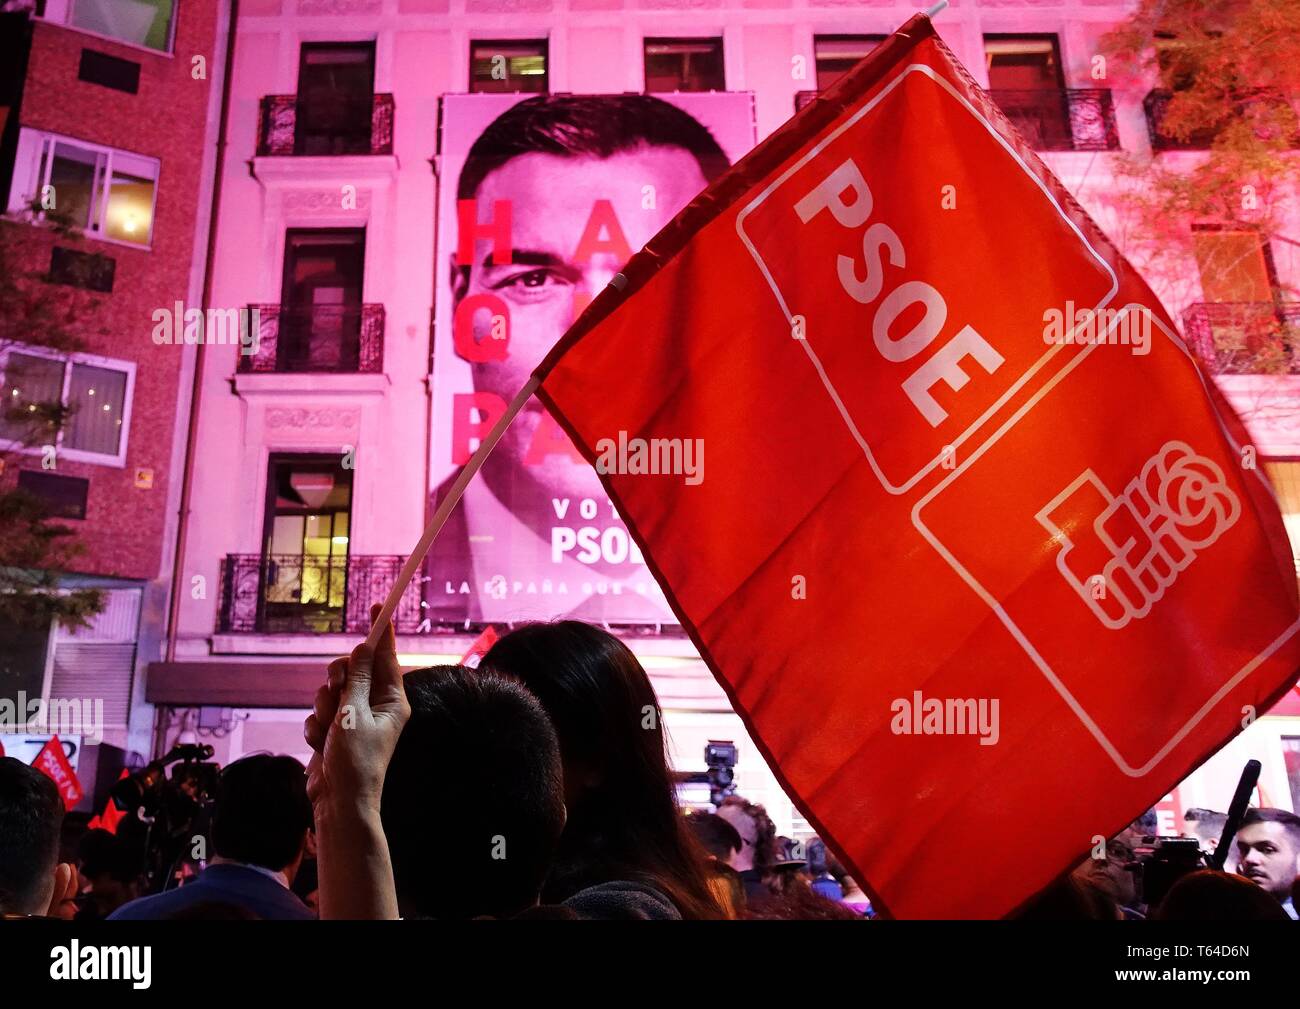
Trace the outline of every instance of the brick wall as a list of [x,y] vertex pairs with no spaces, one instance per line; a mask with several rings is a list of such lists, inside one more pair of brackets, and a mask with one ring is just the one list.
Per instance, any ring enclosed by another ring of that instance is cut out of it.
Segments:
[[[136,362],[136,378],[129,425],[127,461],[123,468],[58,459],[56,473],[90,479],[86,520],[68,522],[85,548],[75,567],[82,573],[146,579],[159,575],[168,483],[180,475],[169,471],[172,448],[180,402],[190,391],[179,387],[181,348],[153,344],[153,310],[182,301],[188,305],[203,149],[216,33],[216,4],[211,0],[187,0],[179,6],[173,55],[158,54],[51,24],[37,23],[20,114],[20,124],[156,158],[160,161],[151,249],[139,249],[90,237],[71,244],[41,227],[20,226],[25,269],[46,271],[55,243],[114,258],[116,270],[112,293],[97,295],[98,305],[75,322],[86,352]],[[84,47],[141,64],[139,91],[135,95],[78,80],[78,67]],[[17,467],[40,469],[40,456],[27,457],[3,476],[6,485],[16,479]],[[152,489],[137,489],[134,480],[139,467],[153,470]],[[195,79],[192,71],[196,54],[206,58],[206,79]]]

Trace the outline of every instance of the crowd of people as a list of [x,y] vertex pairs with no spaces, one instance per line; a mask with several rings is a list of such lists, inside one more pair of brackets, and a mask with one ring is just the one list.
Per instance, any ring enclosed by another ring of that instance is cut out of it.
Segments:
[[[477,668],[442,666],[401,673],[391,626],[376,651],[363,646],[331,664],[304,730],[314,754],[306,768],[293,757],[254,753],[225,766],[216,785],[209,835],[192,839],[206,857],[194,878],[156,893],[144,893],[143,854],[123,838],[67,816],[55,783],[32,766],[0,757],[0,913],[10,916],[140,919],[538,918],[563,920],[860,919],[872,917],[871,902],[822,841],[783,838],[763,806],[730,794],[711,812],[683,812],[667,757],[661,710],[646,671],[619,638],[586,623],[562,621],[522,626],[498,639]],[[1013,916],[1028,919],[1286,920],[1293,917],[1300,864],[1300,817],[1281,809],[1251,809],[1232,843],[1231,872],[1189,867],[1154,901],[1145,900],[1142,881],[1155,824],[1140,820],[1109,842],[1103,857],[1088,859],[1019,908]],[[1226,818],[1211,810],[1189,810],[1187,828],[1200,850],[1213,851]]]

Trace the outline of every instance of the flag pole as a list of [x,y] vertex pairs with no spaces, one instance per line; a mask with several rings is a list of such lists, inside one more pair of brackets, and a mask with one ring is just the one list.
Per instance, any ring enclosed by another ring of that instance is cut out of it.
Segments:
[[516,416],[540,385],[540,378],[533,375],[515,397],[458,475],[437,509],[402,569],[367,637],[366,644],[373,649],[377,646],[383,630],[392,618],[402,596],[443,526],[462,496],[468,484],[483,464]]
[[949,0],[938,0],[938,2],[928,8],[923,12],[926,17],[932,19],[939,13],[949,5]]

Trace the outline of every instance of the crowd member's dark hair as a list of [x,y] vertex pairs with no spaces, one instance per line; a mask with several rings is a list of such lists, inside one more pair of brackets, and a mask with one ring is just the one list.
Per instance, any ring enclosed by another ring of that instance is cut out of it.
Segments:
[[1048,885],[1023,904],[1008,917],[1015,920],[1045,921],[1116,920],[1120,916],[1118,906],[1095,885],[1072,876],[1065,876]]
[[1203,830],[1212,835],[1217,840],[1227,820],[1227,814],[1204,808],[1194,807],[1186,810],[1184,814],[1184,821],[1189,824],[1197,824]]
[[763,805],[748,800],[736,795],[725,797],[720,807],[737,806],[755,823],[753,867],[763,873],[771,872],[777,861],[777,836],[775,824]]
[[306,773],[302,764],[291,756],[257,753],[242,758],[226,766],[222,771],[216,791],[212,833],[213,848],[216,854],[224,858],[277,871],[285,870],[301,852],[305,834],[312,827],[313,813],[306,791]]
[[580,767],[595,774],[571,806],[556,858],[542,893],[545,902],[559,902],[590,885],[628,879],[656,888],[671,900],[685,919],[721,918],[724,914],[712,895],[704,868],[705,854],[683,821],[667,756],[662,714],[648,675],[631,651],[614,635],[579,621],[526,624],[500,638],[483,659],[482,666],[517,677],[537,696],[555,724],[566,774]]
[[48,882],[58,856],[60,828],[64,813],[64,805],[57,787],[51,778],[30,765],[11,757],[0,757],[0,913],[44,913],[44,908],[31,908],[31,902]]
[[441,919],[515,915],[536,902],[565,819],[561,762],[555,731],[538,700],[516,680],[484,669],[440,665],[407,673],[402,679],[412,711],[388,767],[381,802],[381,819],[390,850],[399,905],[404,915]]
[[743,842],[739,834],[732,825],[718,815],[711,813],[695,813],[686,817],[686,821],[696,839],[708,854],[722,861],[727,861],[733,853],[741,850]]
[[519,102],[498,116],[472,144],[459,178],[457,196],[459,200],[472,199],[486,176],[515,158],[534,153],[564,157],[591,156],[603,158],[642,147],[675,147],[686,151],[696,159],[706,182],[711,182],[729,168],[728,158],[707,128],[673,104],[650,95],[627,94],[614,96],[560,95],[536,96]]
[[1239,876],[1215,870],[1204,869],[1187,874],[1176,881],[1151,915],[1152,920],[1179,921],[1204,921],[1290,920],[1279,901],[1259,886]]
[[846,906],[813,891],[806,881],[798,880],[780,892],[767,892],[749,900],[740,917],[750,920],[861,920],[863,916]]
[[1268,807],[1248,809],[1243,818],[1242,828],[1261,823],[1276,823],[1282,826],[1292,844],[1296,849],[1300,851],[1300,816],[1283,809]]

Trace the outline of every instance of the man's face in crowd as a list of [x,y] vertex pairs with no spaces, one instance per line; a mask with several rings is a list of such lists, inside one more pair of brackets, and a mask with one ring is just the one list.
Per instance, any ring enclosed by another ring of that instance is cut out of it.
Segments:
[[[707,185],[695,157],[679,147],[644,146],[603,159],[592,156],[562,157],[534,152],[514,159],[487,175],[476,192],[479,222],[493,221],[495,201],[510,201],[512,263],[490,266],[491,241],[478,241],[466,278],[454,269],[456,302],[468,295],[490,293],[502,299],[509,311],[509,342],[506,360],[473,364],[474,389],[495,394],[508,403],[581,310],[624,265],[624,257],[608,250],[580,260],[576,257],[598,200],[608,200],[626,244],[615,242],[634,254]],[[552,454],[529,470],[554,497],[605,497],[593,468],[564,454]],[[535,399],[508,430],[497,450],[515,464],[522,464],[539,422],[541,409]],[[475,340],[490,339],[488,311],[479,311],[475,323]],[[619,235],[606,227],[599,227],[599,237],[606,246]]]
[[1136,906],[1138,899],[1135,876],[1131,868],[1135,858],[1135,852],[1129,840],[1130,835],[1126,832],[1107,843],[1105,859],[1087,858],[1075,869],[1073,875],[1082,881],[1096,886],[1117,904],[1126,907]]
[[1242,827],[1237,833],[1235,843],[1238,854],[1238,873],[1260,886],[1281,901],[1286,899],[1300,870],[1300,852],[1282,823],[1261,822]]

